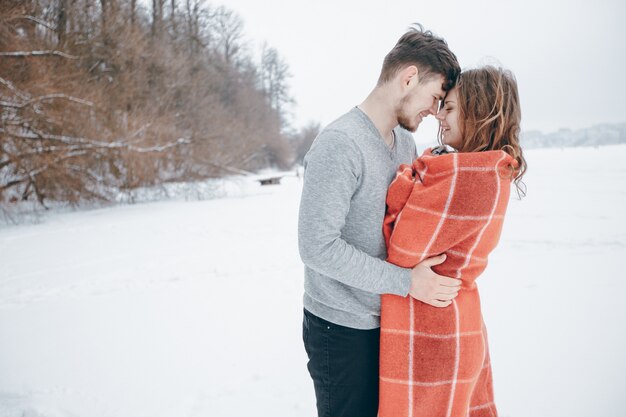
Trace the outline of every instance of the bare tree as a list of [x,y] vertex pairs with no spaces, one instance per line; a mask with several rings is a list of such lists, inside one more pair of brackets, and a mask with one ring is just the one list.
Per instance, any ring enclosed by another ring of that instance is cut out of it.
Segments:
[[[134,0],[3,0],[0,4],[0,206],[10,201],[34,199],[44,205],[46,201],[63,201],[76,204],[89,199],[108,200],[121,190],[170,181],[194,180],[253,170],[269,166],[287,167],[293,159],[292,143],[286,134],[285,107],[291,101],[287,89],[288,67],[275,50],[269,50],[262,65],[255,64],[244,41],[242,21],[235,13],[223,7],[213,8],[204,5],[203,0],[154,0],[147,11]],[[162,36],[165,30],[173,36]]]
[[288,79],[291,77],[287,63],[280,57],[277,50],[264,44],[262,50],[260,79],[262,87],[266,94],[270,105],[282,118],[284,115],[285,107],[294,102],[289,93]]
[[220,5],[214,12],[213,15],[215,35],[214,36],[217,42],[217,49],[227,65],[234,64],[238,56],[242,49],[243,39],[243,23],[240,17],[230,10]]
[[161,36],[163,28],[163,12],[165,0],[152,0],[152,37],[156,38]]
[[177,27],[177,19],[176,4],[176,0],[171,0],[170,3],[170,17],[169,15],[170,24],[172,31],[173,38],[176,39],[177,37],[178,32]]
[[136,21],[137,6],[136,8],[136,0],[130,0],[130,20],[131,26],[134,30],[135,27]]

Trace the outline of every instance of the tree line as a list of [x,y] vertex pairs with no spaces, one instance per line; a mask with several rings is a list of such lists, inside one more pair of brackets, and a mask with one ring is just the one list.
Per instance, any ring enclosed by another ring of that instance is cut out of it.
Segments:
[[294,101],[289,92],[289,67],[276,49],[265,44],[256,58],[245,40],[242,20],[235,12],[223,6],[215,7],[200,0],[153,0],[147,4],[131,0],[1,0],[0,5],[0,205],[33,199],[45,206],[46,201],[62,201],[76,204],[88,200],[108,201],[121,191],[169,182],[193,181],[249,172],[268,167],[288,168],[301,159],[320,127],[315,123],[296,131],[289,123],[289,110]]

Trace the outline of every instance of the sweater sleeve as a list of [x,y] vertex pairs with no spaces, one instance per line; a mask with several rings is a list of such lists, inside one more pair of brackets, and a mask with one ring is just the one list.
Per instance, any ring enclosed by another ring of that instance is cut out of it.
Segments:
[[352,198],[358,186],[361,170],[362,159],[358,149],[343,133],[331,130],[322,132],[304,159],[305,174],[299,214],[298,235],[300,256],[305,265],[319,273],[353,287],[376,294],[393,294],[407,296],[410,286],[410,269],[402,268],[369,255],[343,240],[341,232],[345,224]]

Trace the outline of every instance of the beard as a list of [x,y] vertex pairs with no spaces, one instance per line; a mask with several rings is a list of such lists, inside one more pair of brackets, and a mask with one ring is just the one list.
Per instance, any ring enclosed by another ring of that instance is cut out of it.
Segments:
[[408,114],[405,109],[408,101],[408,97],[404,97],[397,106],[395,111],[398,125],[404,129],[414,133],[417,129],[421,121],[416,123],[416,118]]
[[410,118],[405,116],[405,115],[398,114],[397,117],[398,121],[398,125],[404,129],[409,131],[413,133],[415,133],[419,125],[419,123],[415,123],[415,121]]

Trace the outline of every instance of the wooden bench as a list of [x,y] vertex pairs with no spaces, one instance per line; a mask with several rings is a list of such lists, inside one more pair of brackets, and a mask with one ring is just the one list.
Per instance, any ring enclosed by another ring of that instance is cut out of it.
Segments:
[[256,181],[259,181],[262,186],[265,185],[276,185],[280,184],[280,183],[282,176],[278,176],[276,177],[271,177],[259,179]]

